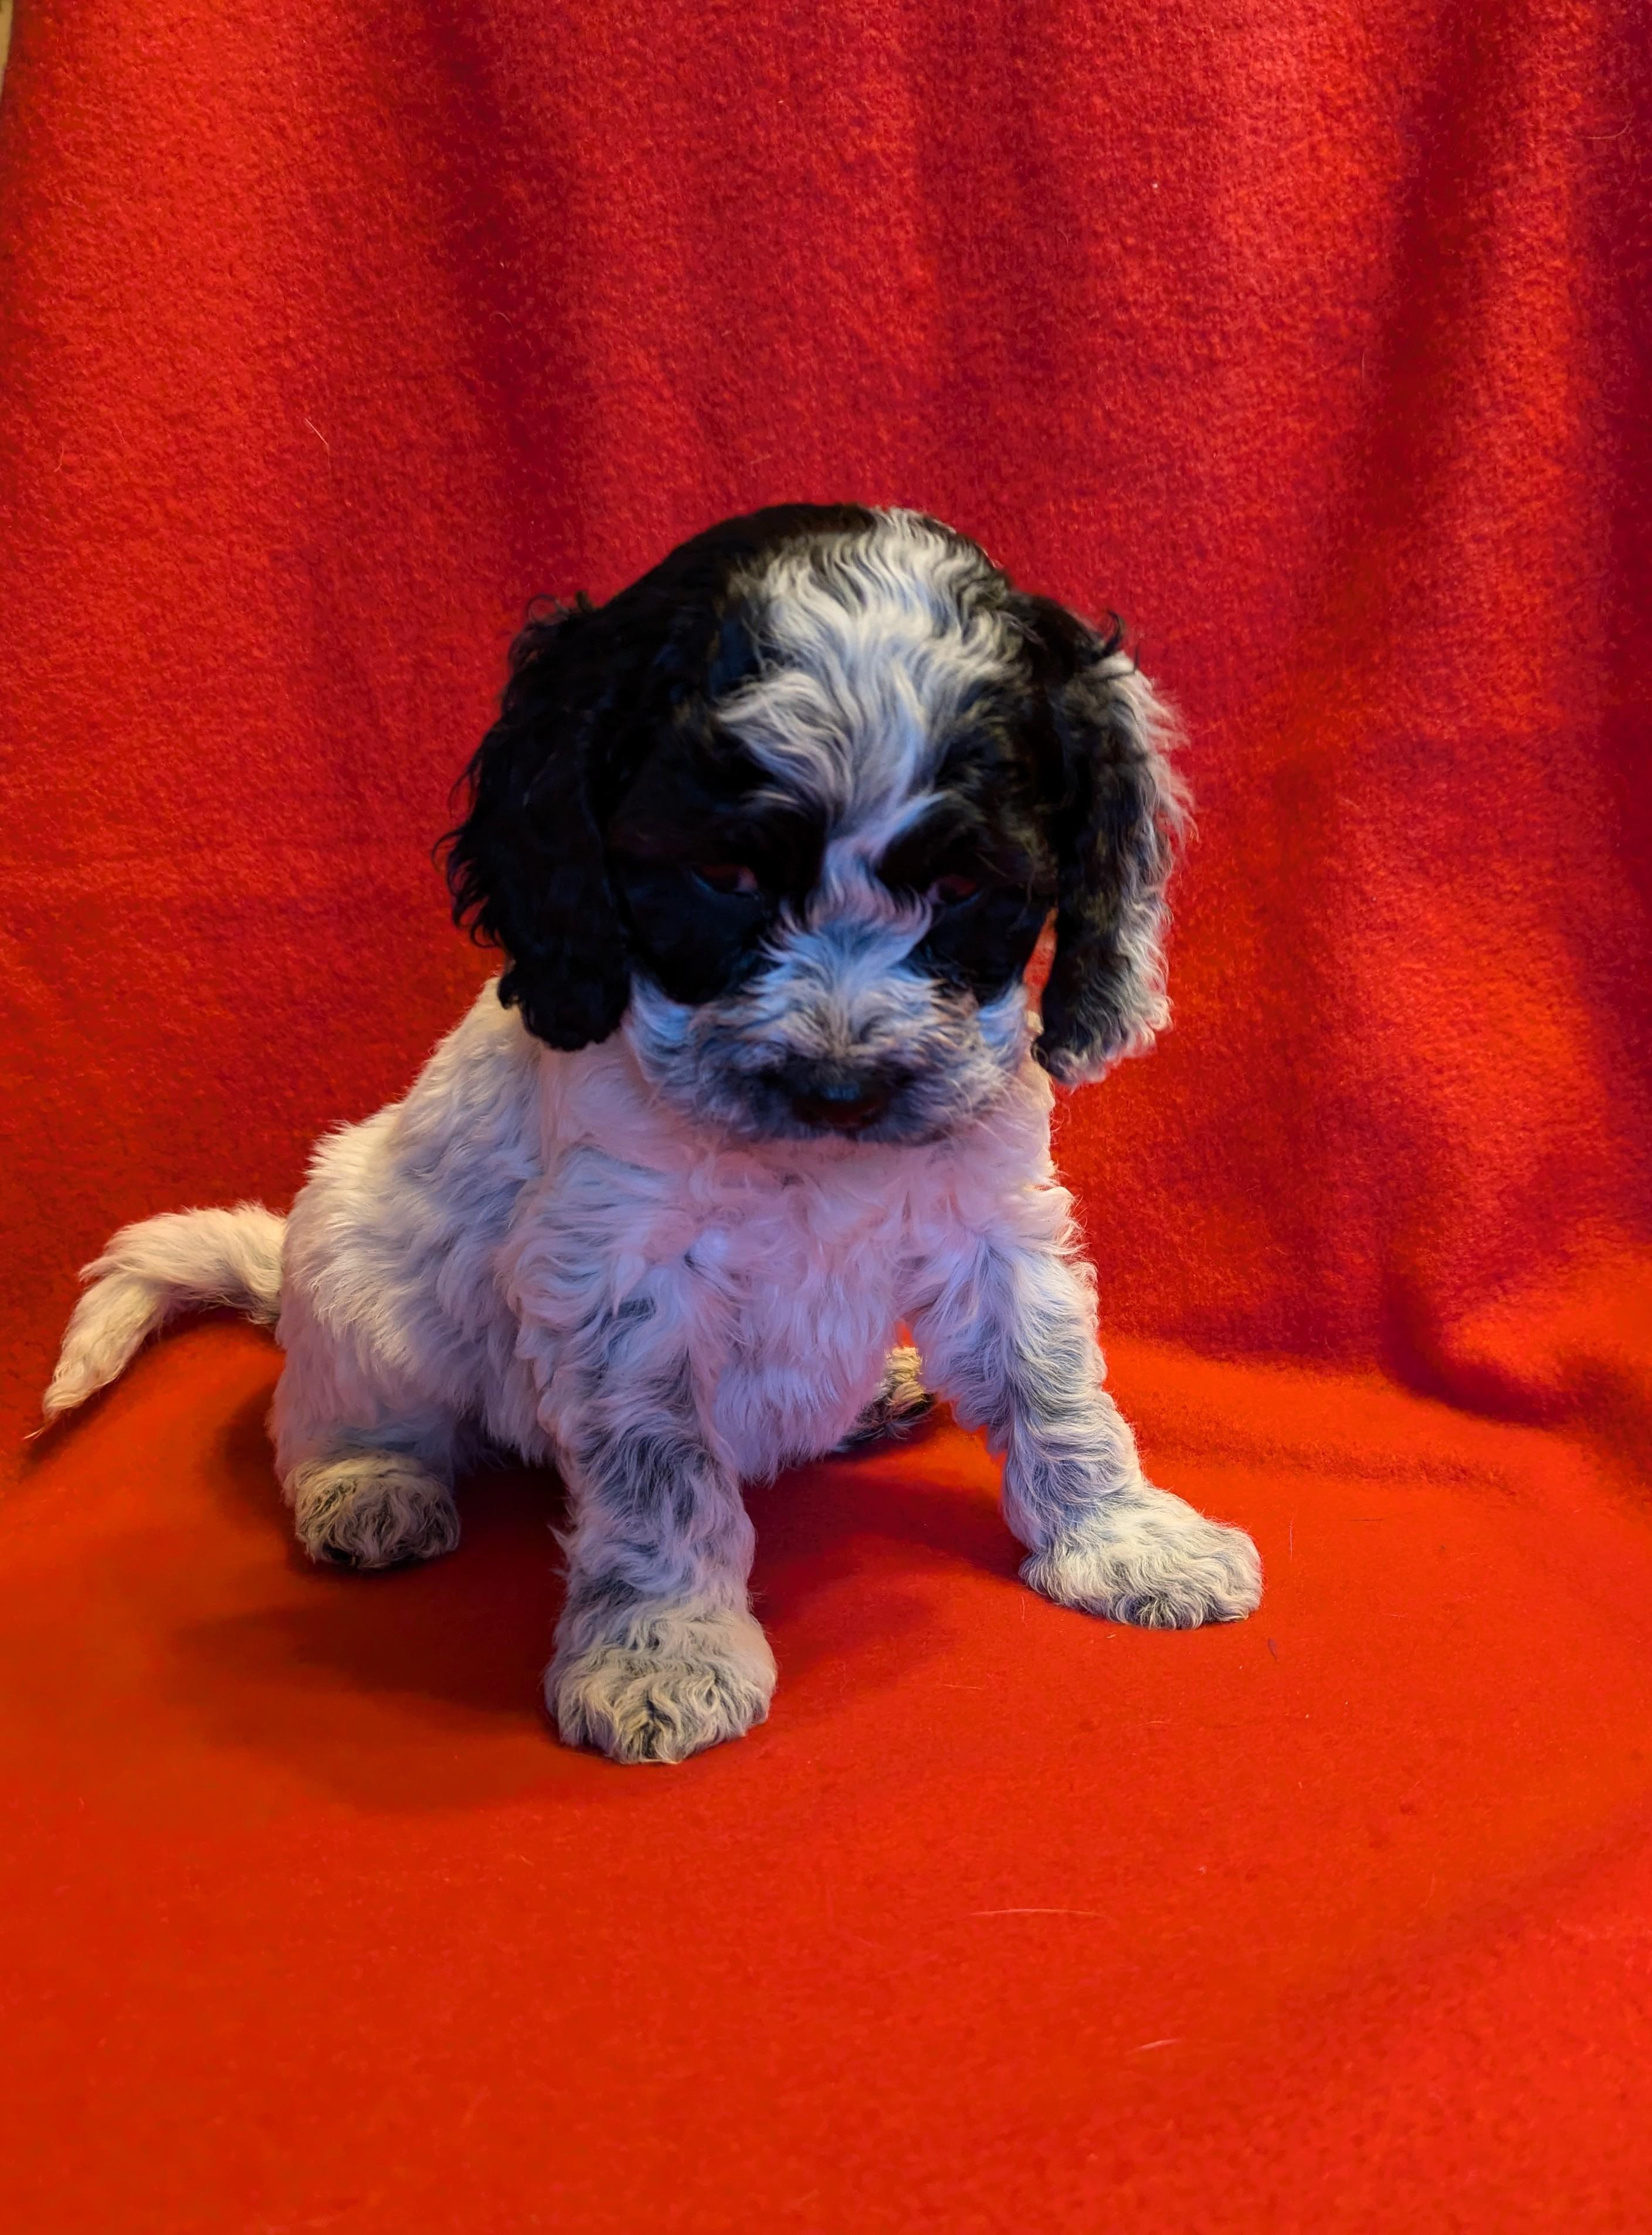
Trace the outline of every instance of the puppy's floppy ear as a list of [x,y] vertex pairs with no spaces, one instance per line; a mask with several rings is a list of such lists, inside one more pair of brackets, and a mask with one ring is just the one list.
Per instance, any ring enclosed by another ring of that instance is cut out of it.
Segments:
[[1169,762],[1174,722],[1121,646],[1119,630],[1101,637],[1060,607],[1037,600],[1034,632],[1062,765],[1062,799],[1050,821],[1059,875],[1055,962],[1044,996],[1038,1059],[1061,1082],[1073,1085],[1097,1076],[1118,1057],[1143,1051],[1168,1020],[1163,941],[1168,919],[1164,898],[1174,842],[1186,821],[1188,799]]
[[503,948],[508,963],[499,985],[501,1002],[519,1006],[529,1030],[552,1046],[572,1050],[607,1038],[621,1022],[630,993],[627,940],[612,891],[593,792],[614,682],[611,662],[602,656],[597,614],[580,600],[572,609],[529,621],[514,643],[500,718],[483,740],[467,771],[468,812],[444,844],[455,919],[480,940]]

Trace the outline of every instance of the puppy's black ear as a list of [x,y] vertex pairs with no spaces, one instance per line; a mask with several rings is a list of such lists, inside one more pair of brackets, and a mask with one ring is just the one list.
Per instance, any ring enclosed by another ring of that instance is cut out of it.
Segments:
[[556,1048],[575,1049],[605,1039],[617,1027],[630,999],[628,944],[610,882],[594,793],[614,675],[598,642],[600,617],[581,601],[571,610],[529,622],[515,642],[500,718],[481,743],[467,775],[468,812],[445,843],[455,921],[504,952],[508,963],[499,985],[501,1001],[519,1006],[530,1032]]
[[1062,765],[1062,799],[1050,823],[1059,874],[1055,963],[1043,1000],[1043,1027],[1036,1052],[1041,1063],[1066,1085],[1097,1077],[1118,1057],[1143,1051],[1169,1019],[1162,947],[1168,918],[1164,898],[1174,842],[1187,819],[1187,797],[1170,764],[1173,723],[1131,658],[1120,651],[1120,633],[1100,636],[1064,610],[1037,600],[1033,628]]

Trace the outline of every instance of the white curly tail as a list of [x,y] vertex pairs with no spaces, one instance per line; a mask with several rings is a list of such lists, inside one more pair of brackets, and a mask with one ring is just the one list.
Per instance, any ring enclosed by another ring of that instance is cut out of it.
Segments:
[[234,1207],[164,1214],[122,1228],[81,1276],[91,1284],[76,1304],[42,1407],[49,1419],[73,1408],[119,1375],[150,1334],[186,1307],[231,1306],[259,1321],[273,1321],[278,1314],[284,1220],[255,1203]]

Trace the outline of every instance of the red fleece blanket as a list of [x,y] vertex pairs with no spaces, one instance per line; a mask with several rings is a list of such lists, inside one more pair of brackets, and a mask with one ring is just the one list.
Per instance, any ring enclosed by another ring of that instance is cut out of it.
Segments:
[[[682,0],[218,7],[29,0],[0,99],[3,848],[5,1507],[0,1540],[4,1979],[0,2209],[29,2230],[439,2230],[1619,2229],[1652,2221],[1652,56],[1639,7],[1580,0],[1179,0],[1152,11],[855,0],[820,11]],[[81,1263],[122,1220],[197,1202],[290,1198],[315,1134],[397,1093],[480,980],[428,858],[531,594],[613,589],[698,526],[761,501],[846,497],[919,505],[969,528],[1030,586],[1123,616],[1185,719],[1201,827],[1178,886],[1174,1034],[1064,1113],[1060,1144],[1100,1265],[1117,1386],[1158,1478],[1258,1536],[1270,1596],[1248,1625],[1166,1638],[1083,1622],[1022,1591],[980,1448],[950,1428],[757,1492],[761,1602],[783,1672],[774,1719],[754,1739],[669,1773],[625,1773],[556,1747],[533,1711],[557,1603],[550,1481],[479,1485],[454,1561],[366,1583],[304,1571],[288,1548],[259,1422],[276,1365],[264,1337],[210,1324],[158,1348],[93,1413],[19,1454]]]

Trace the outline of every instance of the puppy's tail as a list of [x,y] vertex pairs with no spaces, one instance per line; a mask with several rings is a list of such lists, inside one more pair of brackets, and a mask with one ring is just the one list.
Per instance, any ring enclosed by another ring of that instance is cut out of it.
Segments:
[[282,1249],[286,1222],[256,1203],[158,1216],[122,1228],[81,1276],[90,1284],[75,1306],[42,1406],[49,1419],[69,1410],[117,1377],[151,1334],[186,1307],[231,1306],[261,1321],[272,1322],[279,1312]]

